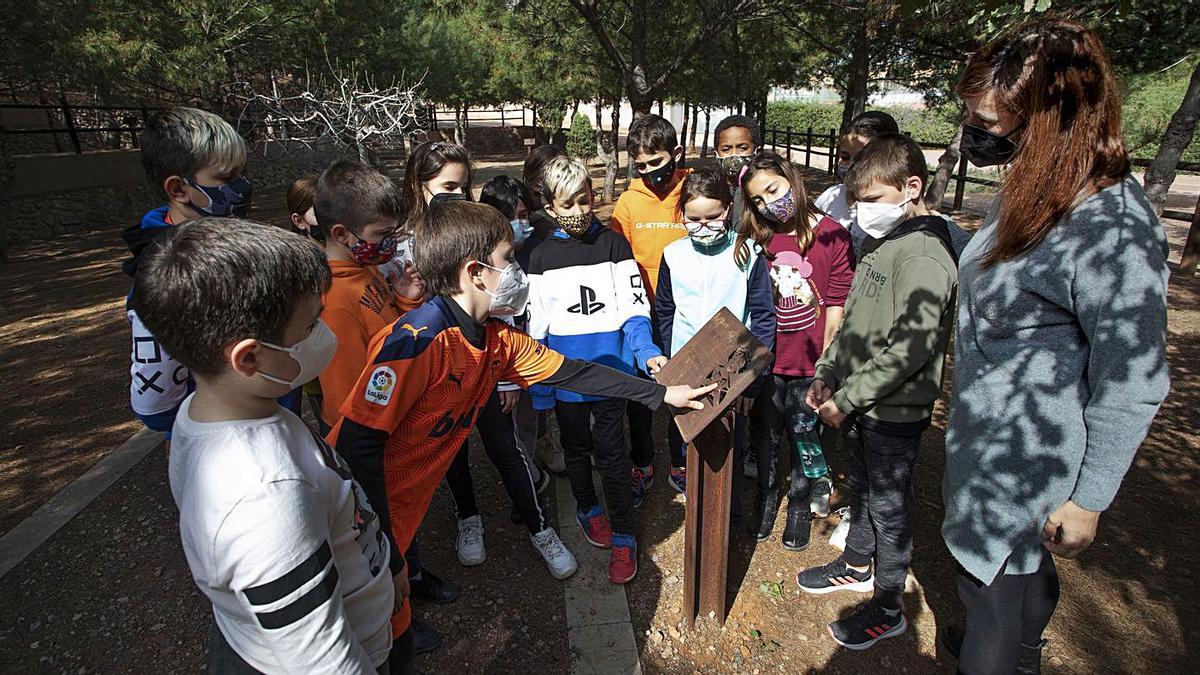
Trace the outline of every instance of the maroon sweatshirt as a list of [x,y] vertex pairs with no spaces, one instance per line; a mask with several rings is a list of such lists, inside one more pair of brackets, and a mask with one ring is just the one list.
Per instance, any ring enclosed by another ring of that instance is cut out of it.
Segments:
[[815,364],[823,350],[827,308],[844,306],[853,279],[855,263],[850,233],[837,222],[823,215],[817,225],[814,240],[805,253],[800,250],[794,234],[775,234],[767,246],[771,266],[770,274],[775,295],[777,322],[774,374],[811,378],[815,371]]

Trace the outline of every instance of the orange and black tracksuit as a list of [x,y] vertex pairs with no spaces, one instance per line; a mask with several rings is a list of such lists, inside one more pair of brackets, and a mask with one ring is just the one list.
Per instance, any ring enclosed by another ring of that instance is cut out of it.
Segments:
[[[371,501],[383,521],[390,524],[393,542],[394,574],[404,567],[399,552],[407,549],[444,474],[475,424],[479,411],[502,379],[525,387],[540,383],[593,395],[631,399],[655,409],[662,404],[665,388],[597,364],[570,360],[499,320],[478,321],[463,311],[455,301],[437,296],[399,319],[372,340],[369,363],[341,407],[342,417],[330,433],[329,440],[345,458]],[[412,621],[408,603],[393,619],[393,634],[399,637]]]

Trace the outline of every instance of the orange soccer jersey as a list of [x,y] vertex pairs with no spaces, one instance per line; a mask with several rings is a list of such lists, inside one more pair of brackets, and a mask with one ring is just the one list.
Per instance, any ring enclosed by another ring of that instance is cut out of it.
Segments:
[[[564,357],[497,319],[486,321],[484,350],[472,346],[463,332],[448,299],[435,297],[382,330],[372,341],[368,365],[340,409],[343,419],[389,434],[382,454],[393,538],[400,551],[407,550],[438,485],[475,422],[476,416],[501,379],[526,388],[554,375],[562,365]],[[398,635],[406,629],[412,616],[407,602],[402,613],[393,617],[393,634]],[[343,423],[339,421],[329,435],[334,446]]]

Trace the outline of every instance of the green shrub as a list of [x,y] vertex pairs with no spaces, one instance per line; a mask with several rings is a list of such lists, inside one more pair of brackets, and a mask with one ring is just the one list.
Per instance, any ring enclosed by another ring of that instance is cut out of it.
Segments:
[[[1163,72],[1129,76],[1126,81],[1126,94],[1122,115],[1122,130],[1127,149],[1133,157],[1152,159],[1157,153],[1159,144],[1173,115],[1177,110],[1188,87],[1190,76],[1196,65],[1196,59],[1188,59]],[[1181,157],[1181,161],[1200,162],[1200,142],[1193,140]]]
[[[767,129],[783,131],[790,126],[795,134],[803,134],[811,126],[814,134],[829,134],[831,129],[835,132],[841,126],[842,105],[794,101],[775,101],[768,104]],[[868,109],[885,111],[895,118],[902,133],[909,133],[917,141],[929,143],[950,143],[957,129],[958,111],[952,107],[935,109],[920,109],[901,107],[871,107]]]
[[566,151],[569,156],[577,158],[587,163],[596,156],[596,142],[593,128],[586,115],[578,113],[572,118],[570,127],[567,133]]

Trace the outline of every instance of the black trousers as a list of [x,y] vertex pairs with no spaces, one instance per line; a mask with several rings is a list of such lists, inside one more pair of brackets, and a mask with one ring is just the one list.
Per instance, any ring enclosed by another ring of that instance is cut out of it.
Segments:
[[849,565],[859,566],[868,564],[873,556],[875,560],[875,598],[888,609],[899,609],[912,552],[912,514],[913,492],[912,475],[918,452],[921,433],[898,435],[874,431],[864,426],[858,418],[851,417],[842,427],[846,456],[851,518],[844,555],[845,560]]
[[[625,408],[629,424],[631,449],[630,458],[632,465],[642,467],[652,465],[655,454],[652,431],[653,413],[648,407],[633,401],[627,401]],[[680,466],[683,464],[674,464],[673,458],[673,466]]]
[[1052,555],[1043,549],[1040,566],[1034,574],[1006,575],[1003,568],[991,584],[984,584],[959,567],[956,577],[957,592],[966,609],[965,638],[959,654],[959,672],[971,675],[1011,675],[1017,666],[1022,646],[1037,647],[1057,605],[1060,592],[1059,581]]
[[600,474],[607,501],[609,519],[614,533],[633,535],[634,529],[632,495],[630,479],[633,464],[625,451],[623,426],[626,402],[620,399],[606,399],[598,401],[577,403],[557,402],[555,409],[568,476],[579,511],[587,511],[599,503],[593,483],[590,457],[594,455],[596,468]]
[[[533,472],[524,453],[517,446],[514,434],[513,418],[511,414],[502,412],[498,392],[493,391],[485,405],[480,409],[476,423],[486,454],[499,473],[506,491],[530,533],[539,533],[547,527],[546,516],[538,501]],[[446,474],[446,481],[455,504],[456,514],[459,519],[471,517],[479,513],[469,466],[468,443],[464,442]]]
[[799,441],[819,444],[821,424],[815,413],[804,402],[805,395],[811,383],[811,378],[771,375],[763,378],[763,386],[752,405],[750,437],[754,449],[758,473],[757,484],[760,496],[775,493],[779,485],[778,466],[785,438],[788,444],[791,468],[790,483],[788,493],[789,503],[807,504],[811,491],[811,481],[805,474],[799,448]]

